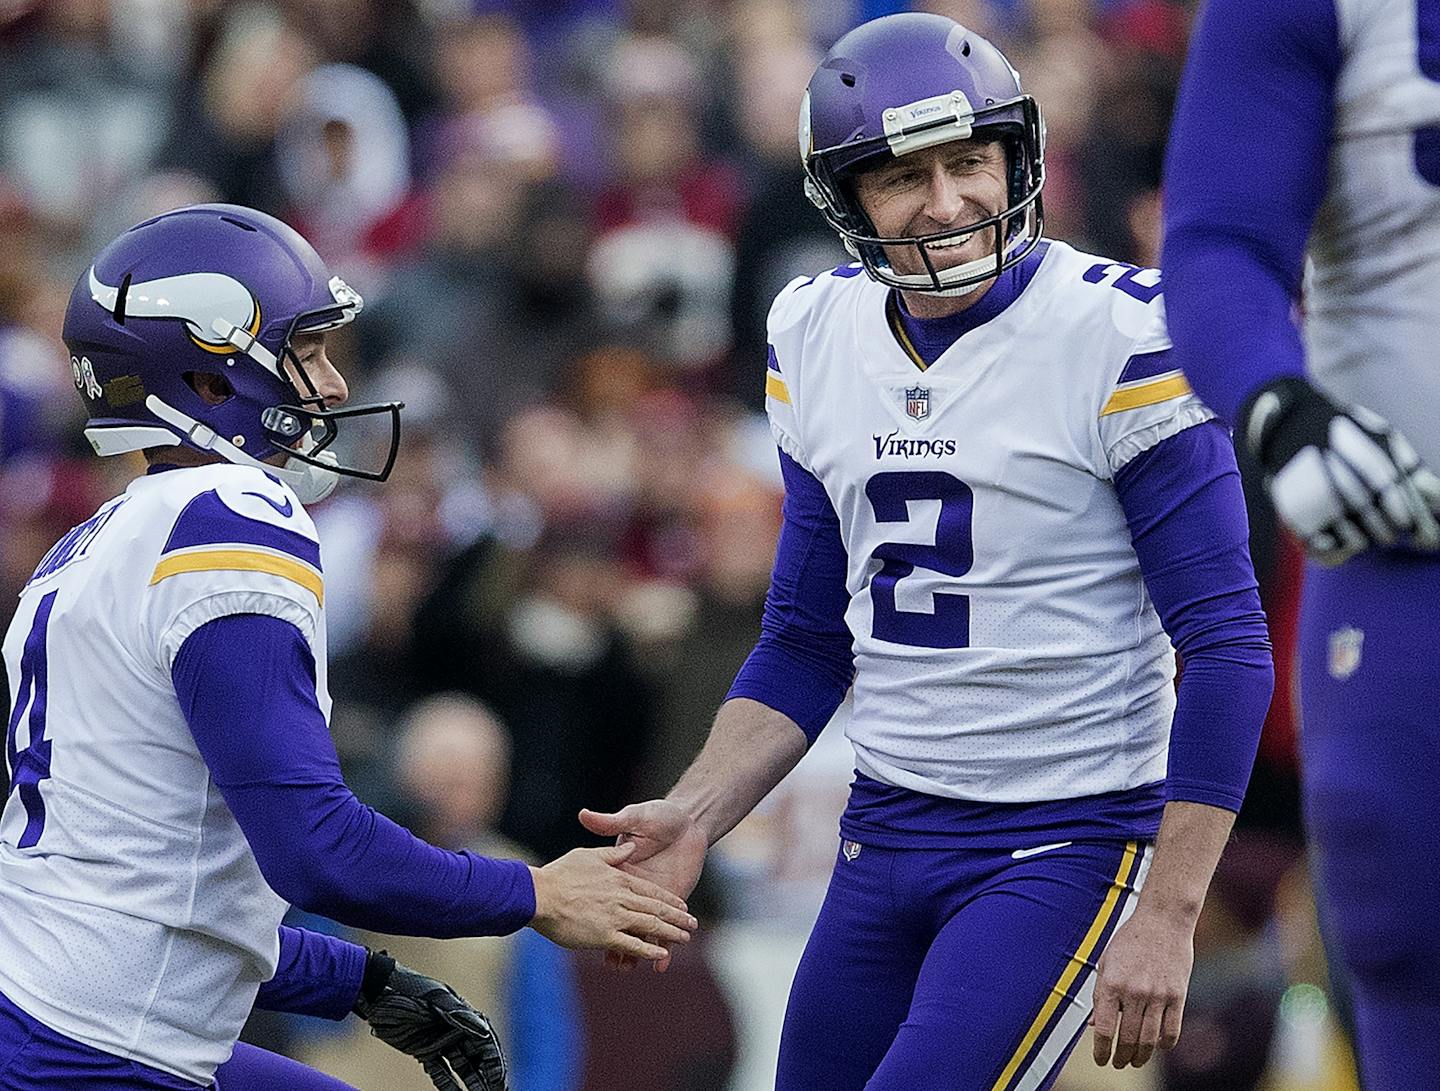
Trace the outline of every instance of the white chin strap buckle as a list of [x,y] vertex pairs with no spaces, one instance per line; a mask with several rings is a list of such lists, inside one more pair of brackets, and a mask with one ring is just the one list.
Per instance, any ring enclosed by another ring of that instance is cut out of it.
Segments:
[[256,336],[224,319],[217,318],[212,321],[212,329],[226,342],[253,359],[275,375],[279,376],[279,366],[277,357],[261,344]]

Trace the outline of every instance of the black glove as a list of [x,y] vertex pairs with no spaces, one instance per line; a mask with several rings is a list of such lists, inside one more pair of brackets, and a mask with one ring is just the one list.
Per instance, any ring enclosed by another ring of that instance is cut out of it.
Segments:
[[507,1063],[501,1045],[488,1019],[470,1006],[447,985],[402,966],[383,951],[369,954],[360,994],[352,1010],[370,1024],[372,1034],[389,1045],[418,1059],[438,1091],[467,1091],[509,1091]]
[[1240,412],[1240,435],[1266,473],[1266,486],[1280,518],[1302,539],[1308,552],[1322,563],[1336,564],[1372,545],[1389,546],[1404,538],[1409,546],[1429,550],[1440,548],[1440,478],[1424,465],[1410,443],[1376,414],[1361,407],[1342,407],[1304,380],[1292,377],[1275,381],[1254,394]]

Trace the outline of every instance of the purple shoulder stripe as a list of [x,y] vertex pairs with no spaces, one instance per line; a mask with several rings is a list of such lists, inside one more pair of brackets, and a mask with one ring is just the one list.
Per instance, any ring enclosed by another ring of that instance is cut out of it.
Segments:
[[284,553],[304,562],[317,570],[321,569],[318,543],[296,532],[241,515],[224,504],[214,489],[193,498],[180,513],[161,554],[183,549],[207,545],[241,544],[257,546]]
[[781,370],[773,345],[767,345],[767,368],[779,374]]
[[1170,348],[1152,352],[1137,354],[1130,357],[1121,373],[1118,382],[1123,383],[1152,378],[1161,374],[1178,369],[1179,365],[1175,362]]

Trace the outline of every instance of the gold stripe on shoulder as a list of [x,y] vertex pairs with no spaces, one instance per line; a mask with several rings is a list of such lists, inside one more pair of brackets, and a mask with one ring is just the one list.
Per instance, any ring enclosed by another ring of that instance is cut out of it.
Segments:
[[324,592],[323,579],[314,569],[300,561],[280,555],[251,550],[233,549],[215,549],[188,553],[162,558],[155,568],[150,581],[152,586],[167,578],[185,573],[211,571],[244,571],[261,572],[289,579],[312,593],[323,607]]
[[768,372],[766,383],[766,395],[788,405],[792,403],[786,384],[779,376]]
[[1101,416],[1138,408],[1177,398],[1191,393],[1191,387],[1183,375],[1176,374],[1152,381],[1115,390],[1101,411]]

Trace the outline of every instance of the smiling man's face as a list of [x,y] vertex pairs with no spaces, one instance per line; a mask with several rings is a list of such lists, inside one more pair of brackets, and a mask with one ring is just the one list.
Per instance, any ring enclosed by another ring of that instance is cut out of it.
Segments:
[[[918,236],[952,231],[999,214],[1008,205],[1007,156],[1001,141],[969,139],[938,145],[896,158],[858,175],[856,195],[880,237]],[[995,253],[995,226],[975,233],[927,246],[932,262],[942,270]],[[924,262],[915,245],[892,245],[884,248],[893,271],[901,275],[927,274]]]

